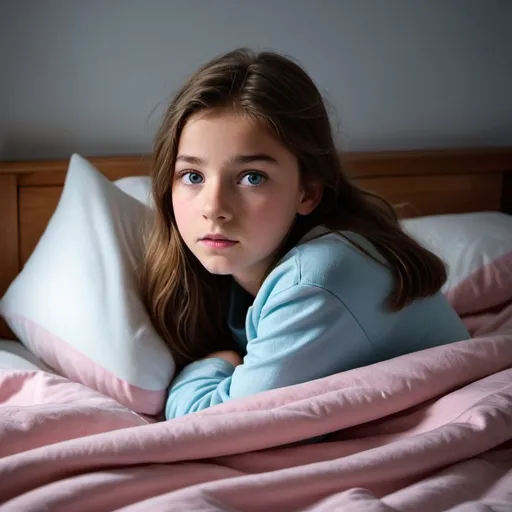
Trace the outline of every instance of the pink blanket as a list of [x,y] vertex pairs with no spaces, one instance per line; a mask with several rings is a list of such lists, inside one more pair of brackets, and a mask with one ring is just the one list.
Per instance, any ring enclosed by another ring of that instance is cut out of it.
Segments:
[[[309,383],[258,394],[168,422],[156,422],[137,415],[115,401],[66,379],[43,372],[25,371],[3,371],[0,375],[0,504],[1,511],[49,510],[54,511],[161,510],[192,511],[333,511],[426,511],[512,510],[512,329],[507,328],[512,312],[506,308],[493,319],[494,334],[488,334],[479,322],[480,335],[474,339],[419,352]],[[302,441],[331,432],[325,442],[307,445]]]

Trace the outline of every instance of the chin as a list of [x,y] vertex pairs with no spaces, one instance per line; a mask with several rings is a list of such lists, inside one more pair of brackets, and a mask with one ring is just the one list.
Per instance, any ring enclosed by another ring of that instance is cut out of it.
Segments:
[[231,275],[234,271],[231,265],[222,265],[209,263],[205,262],[201,262],[203,266],[209,273],[217,275]]
[[211,269],[207,267],[205,267],[207,271],[211,274],[218,275],[232,275],[233,273],[232,271],[215,269]]

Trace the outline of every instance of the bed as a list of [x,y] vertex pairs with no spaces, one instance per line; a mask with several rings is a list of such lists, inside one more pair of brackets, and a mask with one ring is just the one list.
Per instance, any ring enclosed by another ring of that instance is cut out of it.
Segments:
[[[18,342],[18,337],[0,317],[0,347],[7,352],[13,365],[0,365],[0,502],[5,510],[263,510],[353,510],[397,511],[474,510],[476,506],[494,510],[512,510],[512,270],[508,248],[498,255],[501,274],[485,298],[480,284],[490,282],[488,264],[479,274],[464,268],[467,275],[446,292],[469,327],[474,339],[409,355],[317,381],[234,401],[170,422],[162,422],[152,409],[134,410],[106,388],[91,389],[77,372],[70,376],[39,360]],[[469,233],[483,222],[502,223],[500,239],[507,238],[508,215],[512,213],[512,148],[342,153],[343,166],[359,185],[388,199],[413,231],[425,228],[414,219],[446,230],[437,242],[440,249],[450,245],[462,214],[477,215],[464,218]],[[69,159],[62,160],[0,163],[0,297],[23,271],[58,205],[68,173]],[[109,182],[150,174],[148,155],[87,158]],[[328,442],[312,445],[302,441],[329,433]],[[467,250],[462,248],[457,257],[465,259]],[[501,217],[479,217],[484,212]],[[144,402],[149,395],[139,395]]]

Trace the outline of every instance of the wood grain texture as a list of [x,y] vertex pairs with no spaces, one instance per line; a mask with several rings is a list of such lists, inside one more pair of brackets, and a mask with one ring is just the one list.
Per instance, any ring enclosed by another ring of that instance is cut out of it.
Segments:
[[[0,297],[3,296],[12,281],[17,275],[19,268],[18,230],[18,203],[17,180],[16,176],[12,174],[0,175]],[[16,339],[5,323],[3,319],[0,319],[0,338],[11,339]]]
[[[14,173],[18,175],[19,185],[23,187],[54,186],[63,185],[68,167],[69,163],[69,159],[63,160],[55,160],[27,162],[0,162],[0,173],[5,172]],[[151,167],[151,161],[149,155],[141,155],[137,156],[99,157],[87,157],[87,159],[105,175],[109,179],[113,181],[128,176],[149,175]]]
[[462,174],[452,175],[412,176],[371,178],[356,180],[361,187],[377,193],[389,201],[397,210],[401,217],[412,217],[429,215],[493,210],[500,211],[501,207],[502,185],[502,174]]
[[512,172],[507,172],[509,173],[504,173],[503,178],[502,190],[501,203],[501,207],[502,211],[508,214],[512,215]]
[[347,172],[355,177],[382,177],[423,175],[466,174],[485,174],[512,171],[512,146],[503,148],[461,149],[453,150],[449,149],[421,151],[398,151],[376,152],[342,153],[341,159]]

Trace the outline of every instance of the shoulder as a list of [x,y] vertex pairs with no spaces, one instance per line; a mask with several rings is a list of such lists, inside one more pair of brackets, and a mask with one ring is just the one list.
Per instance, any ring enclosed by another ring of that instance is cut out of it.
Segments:
[[387,272],[384,260],[371,243],[363,237],[351,232],[343,232],[339,233],[329,233],[301,244],[294,248],[292,258],[294,258],[300,273],[300,283],[309,284],[330,288],[330,284],[340,279],[346,279],[355,274],[370,272]]
[[354,296],[370,295],[377,301],[384,300],[392,288],[392,275],[382,258],[370,242],[363,237],[350,232],[334,233],[327,233],[314,238],[308,238],[288,252],[266,279],[260,291],[261,299],[267,299],[283,292],[306,287],[312,287],[326,291],[345,303],[350,302]]

